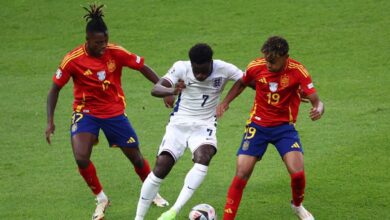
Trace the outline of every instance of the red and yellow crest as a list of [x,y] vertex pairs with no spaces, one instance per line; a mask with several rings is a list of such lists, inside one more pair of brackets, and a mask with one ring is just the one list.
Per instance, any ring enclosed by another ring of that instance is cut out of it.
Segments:
[[281,76],[280,83],[281,87],[284,88],[288,86],[289,84],[289,76],[288,78],[287,74],[285,74]]
[[114,60],[110,59],[107,63],[107,67],[108,71],[112,73],[113,72],[114,72],[116,68],[116,64]]

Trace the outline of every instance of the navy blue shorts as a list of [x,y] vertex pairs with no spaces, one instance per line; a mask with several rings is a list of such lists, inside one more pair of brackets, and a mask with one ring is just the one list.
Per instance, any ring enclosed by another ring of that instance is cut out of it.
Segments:
[[72,116],[72,121],[70,126],[71,136],[72,136],[78,133],[85,132],[92,133],[98,138],[99,134],[99,130],[102,129],[105,135],[110,146],[115,147],[138,147],[139,144],[137,136],[128,119],[124,114],[110,118],[103,119],[92,116],[88,114],[82,113],[78,113],[74,112]]
[[292,151],[298,151],[303,152],[298,133],[295,128],[293,124],[283,124],[278,126],[270,127],[264,127],[252,122],[246,126],[245,132],[239,149],[237,155],[241,154],[254,156],[261,159],[267,149],[269,143],[273,144],[276,148],[282,158],[286,153]]

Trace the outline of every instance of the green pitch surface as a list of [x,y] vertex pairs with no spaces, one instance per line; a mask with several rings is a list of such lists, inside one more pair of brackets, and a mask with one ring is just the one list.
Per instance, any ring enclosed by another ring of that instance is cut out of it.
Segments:
[[[290,42],[290,55],[306,66],[326,107],[325,117],[317,122],[311,122],[308,117],[310,106],[303,103],[297,125],[304,148],[307,182],[305,205],[317,219],[389,219],[390,189],[389,164],[390,130],[390,13],[390,1],[339,0],[323,1],[215,1],[118,1],[105,1],[107,5],[105,18],[110,32],[110,40],[120,44],[129,50],[145,57],[147,63],[162,76],[176,60],[186,60],[188,48],[198,42],[207,42],[214,48],[216,58],[234,63],[242,69],[259,54],[259,49],[266,38],[272,35],[283,35]],[[71,151],[68,128],[70,123],[72,96],[72,82],[68,84],[61,92],[55,116],[56,130],[52,145],[47,145],[44,136],[46,125],[46,96],[51,84],[51,78],[64,55],[85,40],[84,12],[79,4],[86,5],[84,1],[29,1],[15,0],[2,2],[0,9],[0,77],[0,122],[0,219],[89,219],[94,209],[94,198],[79,174]],[[235,171],[235,153],[243,133],[245,121],[252,105],[254,92],[247,89],[231,106],[218,125],[219,150],[211,164],[207,178],[177,218],[185,220],[191,207],[200,203],[208,203],[215,207],[221,219],[227,190]],[[289,207],[290,195],[289,176],[275,149],[271,145],[262,161],[258,164],[245,190],[237,219],[296,219]],[[100,144],[94,148],[92,157],[105,190],[113,202],[107,211],[106,220],[134,219],[141,184],[132,167],[118,149],[109,149],[102,133]],[[127,98],[127,113],[138,134],[144,155],[154,167],[154,157],[161,140],[170,110],[165,108],[161,100],[150,96],[151,85],[135,71],[124,70],[123,85]],[[182,186],[183,180],[192,163],[188,151],[174,168],[161,187],[161,194],[173,204]],[[156,219],[165,209],[152,206],[146,219]]]

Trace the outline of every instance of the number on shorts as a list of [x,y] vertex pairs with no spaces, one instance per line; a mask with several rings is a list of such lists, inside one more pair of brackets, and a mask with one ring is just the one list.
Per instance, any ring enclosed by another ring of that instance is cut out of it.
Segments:
[[207,131],[208,133],[209,131],[209,136],[211,136],[213,131],[213,130],[208,128]]
[[256,132],[256,129],[253,127],[247,127],[245,130],[245,139],[249,139],[253,138]]

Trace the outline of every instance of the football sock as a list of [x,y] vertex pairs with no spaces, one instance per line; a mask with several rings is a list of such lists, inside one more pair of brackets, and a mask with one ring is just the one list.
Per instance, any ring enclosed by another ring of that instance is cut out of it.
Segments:
[[87,184],[91,190],[92,190],[95,195],[99,194],[102,190],[102,187],[97,176],[96,170],[91,160],[89,164],[87,167],[88,168],[81,169],[79,166],[79,172],[84,179]]
[[224,215],[223,219],[226,220],[231,220],[235,219],[236,214],[243,194],[243,191],[247,183],[247,180],[239,178],[240,177],[235,176],[233,179],[228,191],[226,202],[224,210]]
[[175,203],[172,208],[178,213],[180,210],[184,205],[192,196],[195,191],[200,185],[203,181],[206,175],[207,175],[208,168],[209,167],[198,163],[195,163],[191,170],[188,172],[186,176],[184,181],[184,185]]
[[103,190],[98,194],[97,194],[96,198],[98,203],[102,202],[103,201],[107,201],[108,199],[108,198],[104,192]]
[[148,161],[145,159],[144,158],[143,165],[142,167],[136,167],[134,166],[135,171],[140,178],[143,183],[144,181],[147,177],[151,171]]
[[292,197],[292,201],[295,206],[300,206],[304,198],[305,183],[306,183],[305,179],[305,175],[304,171],[300,171],[302,172],[297,172],[290,175],[291,177],[291,181]]
[[142,186],[140,196],[137,207],[136,218],[137,219],[143,219],[147,212],[153,200],[157,194],[159,190],[159,188],[163,180],[155,176],[153,172],[151,172],[145,180]]

